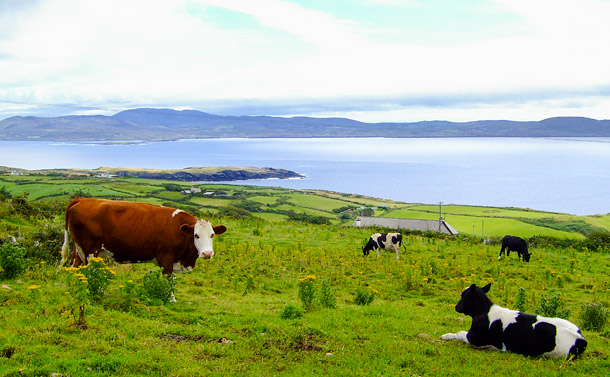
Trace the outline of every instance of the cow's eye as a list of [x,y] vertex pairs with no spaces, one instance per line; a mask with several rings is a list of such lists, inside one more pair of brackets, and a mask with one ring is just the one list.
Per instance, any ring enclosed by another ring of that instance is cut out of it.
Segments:
[[196,234],[194,235],[196,239],[199,239],[200,238],[198,234]]

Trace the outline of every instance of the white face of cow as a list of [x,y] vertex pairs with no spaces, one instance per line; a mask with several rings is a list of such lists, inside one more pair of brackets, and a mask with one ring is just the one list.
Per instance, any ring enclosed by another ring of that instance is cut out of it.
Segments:
[[196,223],[194,227],[194,242],[199,254],[200,258],[208,259],[212,258],[214,254],[213,249],[213,238],[215,234],[214,230],[210,222],[204,219],[199,219]]

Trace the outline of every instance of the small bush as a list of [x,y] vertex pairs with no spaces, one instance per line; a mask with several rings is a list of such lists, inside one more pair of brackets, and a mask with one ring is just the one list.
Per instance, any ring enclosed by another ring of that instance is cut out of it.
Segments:
[[82,268],[79,269],[80,273],[85,276],[91,298],[95,301],[101,300],[104,295],[106,287],[109,285],[111,279],[115,276],[115,272],[108,267],[106,265],[103,259],[98,257],[89,258],[89,263]]
[[158,269],[151,270],[143,277],[142,295],[142,299],[147,302],[155,305],[162,304],[166,304],[172,301],[176,279],[176,275],[172,273],[168,280],[160,268]]
[[377,291],[371,287],[363,288],[359,287],[356,291],[356,295],[354,299],[355,304],[364,306],[369,305],[373,302],[375,298],[378,293],[378,291]]
[[561,310],[563,307],[563,301],[560,295],[555,295],[549,298],[546,294],[542,294],[541,296],[539,308],[535,309],[535,313],[542,316],[549,317],[557,317],[565,319],[569,318],[570,311],[569,309]]
[[288,303],[280,314],[280,318],[285,319],[294,319],[299,318],[303,316],[303,311],[298,307],[294,305]]
[[27,267],[27,261],[25,257],[26,253],[26,249],[10,243],[5,243],[0,246],[0,276],[8,279],[12,279],[23,273]]
[[298,285],[299,293],[299,297],[304,307],[305,311],[309,311],[313,310],[314,306],[314,301],[316,297],[316,286],[315,282],[317,277],[311,275],[299,280],[299,287]]
[[602,304],[585,304],[582,306],[581,319],[581,326],[583,330],[596,331],[601,331],[604,327],[607,321],[610,316],[610,311],[604,309]]
[[333,309],[337,307],[337,300],[334,292],[332,289],[328,280],[323,280],[321,284],[320,291],[320,295],[319,299],[321,306],[325,308],[329,308]]

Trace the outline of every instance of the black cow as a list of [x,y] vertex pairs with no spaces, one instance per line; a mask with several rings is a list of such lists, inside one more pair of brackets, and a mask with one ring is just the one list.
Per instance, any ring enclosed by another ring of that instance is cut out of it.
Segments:
[[402,235],[399,233],[376,233],[371,235],[367,243],[363,249],[364,256],[368,256],[371,250],[376,250],[379,257],[380,251],[382,249],[388,250],[392,250],[396,252],[396,259],[399,260],[399,252],[402,242]]
[[527,314],[501,307],[492,303],[486,295],[490,288],[491,284],[481,288],[473,284],[461,294],[461,299],[455,307],[456,311],[472,317],[472,324],[468,332],[462,330],[456,334],[450,333],[442,335],[442,340],[452,340],[457,339],[477,347],[493,347],[503,351],[508,351],[534,357],[576,357],[585,351],[587,342],[577,326],[566,320],[558,318],[550,318]]
[[531,254],[528,251],[528,247],[527,242],[523,239],[519,237],[507,235],[502,240],[502,245],[498,260],[501,260],[502,255],[506,249],[507,258],[509,257],[510,251],[517,251],[518,255],[520,261],[522,257],[524,262],[529,262]]

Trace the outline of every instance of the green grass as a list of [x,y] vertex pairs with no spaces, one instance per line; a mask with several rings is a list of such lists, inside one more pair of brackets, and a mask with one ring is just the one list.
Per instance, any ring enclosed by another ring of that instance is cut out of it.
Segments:
[[[0,330],[0,375],[49,375],[54,372],[80,376],[139,375],[159,376],[230,375],[358,376],[389,375],[479,376],[483,374],[514,376],[598,376],[607,373],[609,362],[608,328],[601,332],[584,332],[590,344],[582,358],[575,362],[530,358],[498,351],[478,350],[461,343],[440,341],[441,334],[468,329],[471,320],[453,309],[466,285],[492,282],[491,299],[502,306],[514,307],[519,286],[526,289],[528,311],[533,312],[543,294],[560,294],[571,313],[570,320],[578,324],[581,304],[596,302],[610,305],[610,289],[606,278],[610,263],[607,254],[536,248],[530,263],[519,263],[516,259],[497,261],[497,247],[460,240],[445,240],[414,236],[404,237],[407,250],[397,262],[392,253],[364,258],[359,247],[371,231],[348,227],[312,225],[280,221],[213,219],[228,226],[229,232],[215,238],[215,259],[198,261],[194,272],[179,275],[176,293],[178,303],[155,307],[134,300],[129,310],[124,308],[124,286],[129,279],[138,284],[152,265],[109,265],[117,272],[102,302],[88,305],[86,313],[86,328],[76,327],[66,310],[70,305],[66,273],[47,263],[34,263],[26,274],[14,280],[1,281],[11,289],[0,289],[0,315],[5,319]],[[317,281],[328,280],[339,302],[336,309],[317,308],[296,319],[284,320],[279,317],[286,304],[301,306],[297,292],[299,278],[313,274]],[[358,306],[353,302],[356,288],[369,286],[380,293],[371,306]]]

